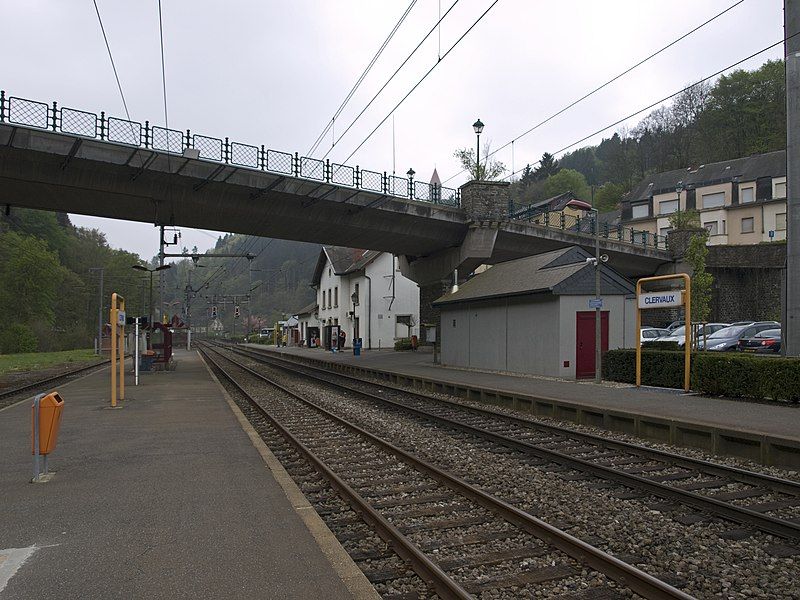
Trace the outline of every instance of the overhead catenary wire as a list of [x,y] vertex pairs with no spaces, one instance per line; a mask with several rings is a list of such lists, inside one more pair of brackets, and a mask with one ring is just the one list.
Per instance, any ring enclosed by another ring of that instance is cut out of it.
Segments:
[[[642,113],[655,107],[691,89],[696,86],[708,81],[772,49],[788,40],[800,34],[800,31],[765,47],[715,72],[691,84],[625,116],[559,149],[552,153],[554,156],[566,151],[583,142]],[[508,179],[516,173],[513,172],[501,179]],[[534,165],[538,164],[542,161],[536,161]]]
[[121,98],[124,110],[128,121],[131,121],[131,119],[121,82],[110,45],[101,16],[97,2],[97,0],[93,0],[94,6],[109,58]]
[[[355,124],[363,115],[397,75],[415,54],[428,38],[440,27],[441,23],[453,9],[458,4],[459,0],[455,0],[444,14],[440,16],[438,20],[429,30],[412,50],[373,96],[333,143],[331,147],[324,155],[323,159],[327,157],[333,149],[352,128]],[[438,61],[440,61],[444,58],[441,54],[441,48],[439,48]]]
[[379,48],[336,111],[307,153],[308,156],[312,156],[324,138],[327,132],[335,126],[335,120],[341,113],[360,86],[379,58],[418,0],[412,0]]
[[[546,124],[631,72],[703,28],[744,2],[746,0],[739,0],[731,5],[657,50],[585,94],[534,125],[508,142],[486,155],[487,160],[492,156]],[[444,180],[443,185],[464,173],[467,169],[463,169]]]
[[500,0],[494,0],[490,5],[451,46],[441,57],[417,82],[401,99],[389,112],[346,158],[342,163],[346,163],[374,134],[402,104],[424,81],[436,68],[483,19]]

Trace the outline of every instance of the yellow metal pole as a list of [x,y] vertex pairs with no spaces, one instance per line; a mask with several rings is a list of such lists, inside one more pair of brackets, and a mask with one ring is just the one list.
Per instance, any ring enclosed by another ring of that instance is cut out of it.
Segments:
[[113,292],[111,302],[110,318],[111,330],[111,340],[110,344],[111,360],[111,405],[113,409],[117,406],[117,373],[116,369],[117,351],[117,321],[118,317],[117,302],[117,294]]
[[689,392],[690,386],[691,356],[691,279],[688,274],[683,274],[685,289],[685,296],[684,300],[685,308],[686,334],[685,343],[684,388],[685,392]]
[[[125,382],[124,378],[125,346],[125,327],[124,322],[118,323],[119,331],[118,337],[119,349],[119,398],[121,401],[125,399]],[[119,304],[118,309],[122,311],[123,315],[125,314],[125,299],[120,296],[116,296]],[[119,319],[119,311],[118,313],[118,321]]]
[[638,280],[636,287],[636,361],[635,365],[636,369],[636,386],[641,387],[641,310],[639,307],[639,298],[641,291],[641,280]]

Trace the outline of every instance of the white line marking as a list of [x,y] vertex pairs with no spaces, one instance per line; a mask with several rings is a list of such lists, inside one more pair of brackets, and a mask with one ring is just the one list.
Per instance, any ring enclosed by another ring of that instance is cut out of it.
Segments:
[[25,561],[39,549],[36,545],[25,548],[15,548],[0,550],[0,592],[2,592],[8,583]]

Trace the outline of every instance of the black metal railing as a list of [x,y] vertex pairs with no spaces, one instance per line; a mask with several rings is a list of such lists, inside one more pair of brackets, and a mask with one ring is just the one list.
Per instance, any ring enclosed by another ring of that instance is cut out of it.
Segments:
[[460,190],[420,182],[375,171],[371,171],[318,159],[242,143],[230,140],[152,125],[147,121],[143,123],[71,108],[61,107],[55,102],[49,104],[19,97],[7,95],[5,91],[0,91],[0,124],[4,123],[56,132],[173,154],[182,155],[187,148],[199,151],[199,159],[285,175],[409,199],[456,207],[460,206]]
[[[570,232],[595,236],[597,226],[595,217],[591,214],[582,216],[573,212],[559,211],[551,211],[527,207],[511,212],[509,218],[528,222],[538,225]],[[604,239],[662,250],[667,250],[667,238],[644,230],[638,230],[618,224],[610,224],[606,222],[599,222],[599,236]]]

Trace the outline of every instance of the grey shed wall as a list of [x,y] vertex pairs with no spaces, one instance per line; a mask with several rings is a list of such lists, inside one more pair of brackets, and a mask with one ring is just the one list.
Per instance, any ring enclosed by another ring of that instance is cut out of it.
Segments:
[[539,299],[530,296],[468,303],[455,306],[443,306],[441,310],[441,364],[493,370],[552,374],[557,368],[559,331],[558,300],[553,297]]

